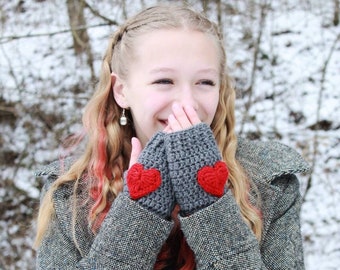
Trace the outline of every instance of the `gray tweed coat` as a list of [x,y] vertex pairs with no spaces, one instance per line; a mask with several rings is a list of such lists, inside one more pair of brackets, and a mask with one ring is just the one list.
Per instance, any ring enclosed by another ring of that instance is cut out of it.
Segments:
[[[233,197],[229,191],[215,203],[204,209],[188,217],[180,218],[181,226],[188,243],[196,255],[197,269],[304,269],[303,254],[299,217],[301,204],[301,198],[299,190],[299,182],[294,174],[308,171],[308,165],[295,151],[279,143],[271,142],[251,142],[240,138],[237,154],[237,158],[257,186],[261,195],[264,226],[262,239],[259,244],[251,231],[241,218],[240,211]],[[142,208],[137,203],[122,195],[116,198],[98,233],[93,235],[86,222],[88,210],[85,205],[80,204],[74,233],[77,243],[73,240],[71,204],[70,199],[72,191],[72,184],[59,188],[54,195],[55,217],[42,243],[37,252],[37,269],[152,269],[159,251],[174,224],[170,221],[164,220]],[[52,164],[39,172],[38,175],[48,178],[44,187],[45,191],[58,175],[58,165]]]

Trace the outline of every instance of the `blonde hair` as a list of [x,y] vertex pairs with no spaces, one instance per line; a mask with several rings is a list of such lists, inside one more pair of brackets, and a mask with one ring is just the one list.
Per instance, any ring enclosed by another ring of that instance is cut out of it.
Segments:
[[[196,12],[187,7],[174,5],[166,5],[149,8],[141,12],[127,21],[115,32],[110,41],[103,59],[99,83],[95,92],[86,107],[83,117],[83,124],[86,131],[87,143],[86,150],[67,172],[58,178],[47,192],[42,201],[38,216],[38,229],[35,243],[36,247],[40,244],[47,230],[54,211],[52,198],[53,194],[59,187],[68,182],[75,181],[73,193],[76,197],[76,190],[79,184],[84,182],[89,190],[89,195],[94,201],[89,214],[89,220],[94,230],[98,229],[112,202],[122,189],[122,172],[127,169],[131,150],[130,140],[134,133],[132,117],[128,114],[129,124],[123,127],[119,125],[119,117],[121,110],[115,101],[113,95],[111,79],[111,72],[115,73],[121,78],[126,79],[129,73],[129,63],[133,54],[133,48],[138,45],[133,43],[136,37],[157,29],[173,29],[184,28],[205,33],[211,36],[217,43],[220,51],[221,83],[219,102],[216,113],[211,126],[223,158],[230,170],[229,184],[237,203],[241,210],[242,217],[252,230],[258,239],[260,239],[262,230],[262,220],[258,210],[249,201],[251,182],[247,178],[242,168],[235,158],[237,146],[237,138],[235,134],[235,117],[234,112],[235,92],[226,68],[226,57],[222,37],[216,25],[209,20],[202,14]],[[73,216],[76,216],[76,205],[74,204]]]

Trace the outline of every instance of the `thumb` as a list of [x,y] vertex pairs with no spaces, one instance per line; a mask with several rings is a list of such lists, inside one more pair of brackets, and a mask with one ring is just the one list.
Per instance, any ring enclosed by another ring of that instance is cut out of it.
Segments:
[[130,169],[136,162],[137,164],[138,158],[142,150],[142,146],[138,138],[134,137],[132,137],[131,142],[132,148],[130,160],[129,167]]

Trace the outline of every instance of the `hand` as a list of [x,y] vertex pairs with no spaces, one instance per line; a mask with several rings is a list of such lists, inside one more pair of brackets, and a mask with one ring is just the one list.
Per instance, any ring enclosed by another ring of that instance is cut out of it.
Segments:
[[132,149],[129,170],[124,175],[124,181],[123,194],[124,194],[134,200],[144,208],[166,219],[170,217],[174,204],[174,197],[172,188],[168,174],[168,166],[166,160],[164,142],[164,133],[158,132],[152,137],[143,150],[140,142],[136,137],[131,139]]
[[[171,132],[165,136],[165,146],[167,159],[169,168],[169,173],[176,200],[180,208],[180,214],[183,216],[188,216],[212,204],[220,198],[226,191],[226,184],[228,177],[228,169],[226,165],[223,161],[211,129],[206,123],[200,123],[192,127],[175,132]],[[182,129],[183,126],[169,124],[174,128]],[[188,124],[188,122],[182,121],[177,121],[177,125],[179,122]]]
[[188,105],[184,106],[182,106],[178,103],[174,103],[172,106],[172,111],[173,113],[169,115],[168,120],[168,125],[164,130],[164,132],[169,133],[187,129],[197,124],[201,123],[201,121],[198,116],[197,113],[193,107]]

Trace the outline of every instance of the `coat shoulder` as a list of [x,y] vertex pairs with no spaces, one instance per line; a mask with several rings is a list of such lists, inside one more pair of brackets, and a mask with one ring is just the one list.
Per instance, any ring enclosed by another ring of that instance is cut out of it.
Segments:
[[56,160],[46,165],[43,165],[39,167],[38,168],[35,173],[35,174],[37,177],[42,176],[40,177],[49,176],[55,176],[57,177],[61,175],[61,174],[69,169],[74,161],[74,158],[70,157],[67,158],[58,160]]
[[250,178],[254,181],[258,181],[270,183],[275,179],[281,176],[299,173],[307,173],[310,169],[309,164],[304,160],[302,156],[293,149],[283,144],[276,141],[269,141],[265,142],[261,141],[252,141],[242,138],[238,138],[238,145],[236,154],[236,158],[243,167]]
[[[43,196],[46,192],[52,185],[57,179],[60,176],[64,173],[67,172],[73,163],[74,162],[74,158],[69,157],[64,159],[54,161],[46,165],[43,165],[38,168],[35,173],[35,176],[42,181],[43,187],[41,191],[41,196]],[[60,187],[58,189],[54,195],[54,197],[58,195],[62,194],[63,197],[71,195],[73,188],[74,181],[71,181],[64,184]]]

